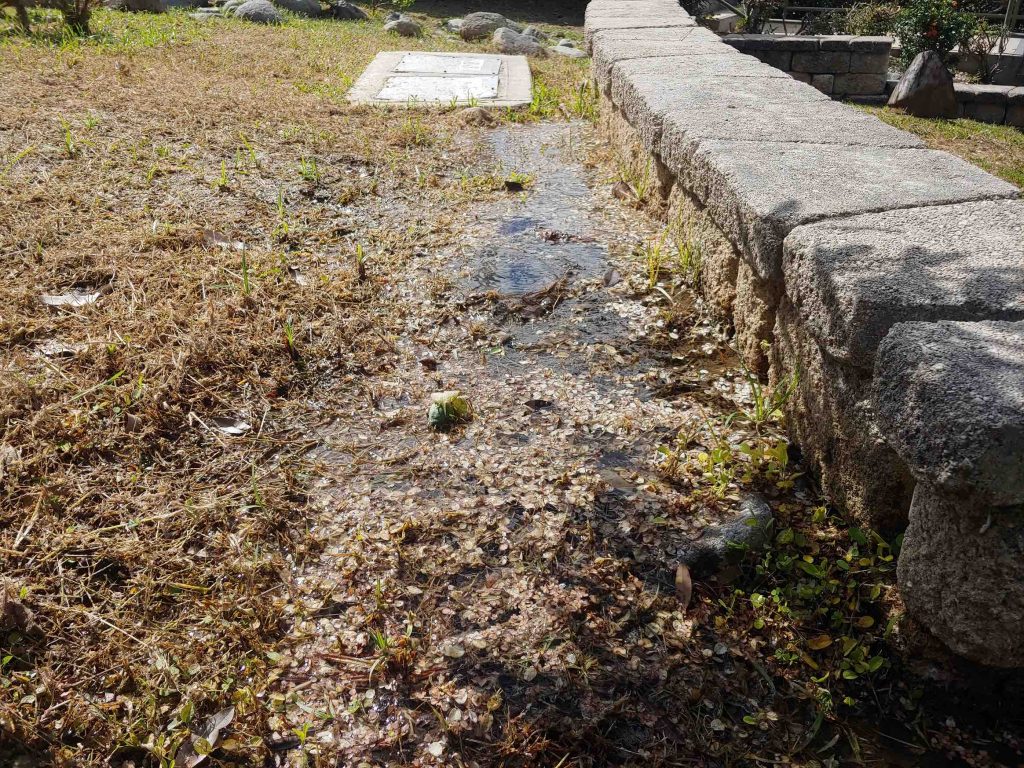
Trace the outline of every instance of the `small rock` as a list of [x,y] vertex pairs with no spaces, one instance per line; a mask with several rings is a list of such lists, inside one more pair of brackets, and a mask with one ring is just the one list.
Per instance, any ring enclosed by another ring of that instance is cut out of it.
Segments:
[[587,58],[587,54],[583,51],[576,48],[559,45],[550,48],[549,50],[555,54],[571,58],[578,59]]
[[489,126],[494,124],[495,119],[488,109],[481,107],[470,107],[460,111],[459,116],[460,122],[464,125]]
[[532,39],[540,43],[548,42],[549,37],[546,33],[532,26],[528,26],[522,30],[521,34]]
[[265,24],[281,24],[283,21],[282,17],[275,7],[267,0],[248,0],[234,9],[234,17],[256,23]]
[[562,38],[557,41],[556,46],[561,47],[575,48],[577,44],[573,40],[566,38]]
[[888,102],[888,106],[903,108],[909,114],[920,117],[939,118],[957,118],[957,105],[952,76],[935,51],[925,51],[917,55],[897,84]]
[[304,17],[316,18],[322,15],[322,10],[319,0],[273,0],[274,4],[280,8]]
[[463,19],[459,32],[463,39],[468,41],[484,39],[502,27],[518,32],[522,31],[522,26],[510,21],[500,14],[487,12],[476,12],[468,15]]
[[684,546],[678,553],[678,560],[700,575],[716,571],[732,557],[750,549],[757,549],[764,545],[773,521],[772,508],[758,495],[750,495],[741,502],[739,514],[732,519],[719,525],[709,526],[700,538]]
[[442,29],[453,34],[459,34],[463,25],[463,18],[453,18],[445,21],[442,25]]
[[328,10],[328,15],[332,18],[339,20],[365,20],[369,18],[368,14],[356,5],[345,0],[330,0]]
[[493,37],[493,43],[504,54],[544,57],[548,55],[546,48],[535,40],[506,27],[502,27],[495,31]]
[[392,32],[405,37],[420,37],[422,34],[422,29],[418,22],[407,16],[401,15],[397,18],[393,18],[384,25],[384,30],[388,32]]
[[620,200],[627,202],[633,202],[636,200],[636,196],[630,186],[625,182],[620,180],[614,184],[611,191],[613,196]]

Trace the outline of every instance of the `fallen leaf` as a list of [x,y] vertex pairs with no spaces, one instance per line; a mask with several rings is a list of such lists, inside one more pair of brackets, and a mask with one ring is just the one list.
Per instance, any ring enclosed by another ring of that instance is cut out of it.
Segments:
[[74,307],[85,306],[96,302],[101,295],[99,291],[91,291],[84,289],[75,289],[63,294],[44,294],[39,297],[43,304],[54,307]]
[[239,436],[244,434],[251,430],[251,425],[244,421],[227,417],[216,417],[210,420],[217,429],[225,434],[232,436]]
[[692,581],[688,566],[684,564],[678,564],[675,575],[675,586],[677,597],[684,613],[688,608],[692,595]]
[[826,634],[821,634],[810,639],[807,644],[811,650],[821,650],[830,646],[833,642],[832,638]]
[[183,742],[176,753],[174,764],[176,768],[193,768],[203,762],[206,758],[218,745],[223,730],[233,721],[235,714],[234,707],[229,707],[216,713],[206,720],[199,732],[193,734]]
[[219,247],[225,250],[230,250],[241,251],[245,249],[245,244],[239,241],[233,241],[225,234],[216,230],[210,229],[203,229],[203,240],[206,245],[214,247]]

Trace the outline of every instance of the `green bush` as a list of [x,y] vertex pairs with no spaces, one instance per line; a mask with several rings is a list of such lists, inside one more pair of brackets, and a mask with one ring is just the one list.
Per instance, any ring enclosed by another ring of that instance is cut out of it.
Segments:
[[845,34],[876,36],[893,36],[896,21],[899,16],[901,9],[897,3],[859,3],[850,7],[847,12]]
[[904,62],[910,62],[917,54],[927,50],[937,51],[945,63],[949,61],[952,50],[959,45],[967,46],[977,28],[977,20],[974,15],[964,10],[958,0],[910,0],[898,14],[893,30],[900,40]]

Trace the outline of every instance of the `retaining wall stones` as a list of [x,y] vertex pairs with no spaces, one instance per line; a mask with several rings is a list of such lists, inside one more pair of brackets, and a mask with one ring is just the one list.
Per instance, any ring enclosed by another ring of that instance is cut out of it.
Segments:
[[[695,24],[672,0],[594,0],[587,9],[586,35],[601,96],[601,126],[627,159],[650,164],[672,220],[703,245],[704,265],[699,284],[710,306],[732,322],[738,348],[747,365],[779,383],[797,377],[796,393],[787,404],[787,424],[832,501],[883,529],[908,528],[899,579],[909,612],[953,649],[981,663],[1024,667],[1024,381],[1024,322],[1024,300],[1024,205],[1016,188],[947,153],[926,149],[917,138],[830,99],[810,84],[787,76],[758,57],[745,54]],[[832,53],[854,56],[856,37],[836,51],[792,38],[786,45],[818,47],[786,52],[815,54],[799,66],[842,66]]]
[[1024,87],[954,83],[959,116],[989,123],[1010,125],[1024,129]]
[[892,39],[884,37],[856,36],[841,36],[728,35],[722,40],[736,49],[789,74],[795,79],[812,85],[823,93],[841,98],[848,97],[882,97],[885,93]]

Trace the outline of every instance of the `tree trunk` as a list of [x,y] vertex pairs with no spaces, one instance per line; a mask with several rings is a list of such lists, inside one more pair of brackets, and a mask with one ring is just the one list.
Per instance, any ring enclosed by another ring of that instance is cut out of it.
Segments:
[[24,5],[23,0],[15,0],[14,4],[18,20],[26,35],[31,34],[30,20],[27,10]]

